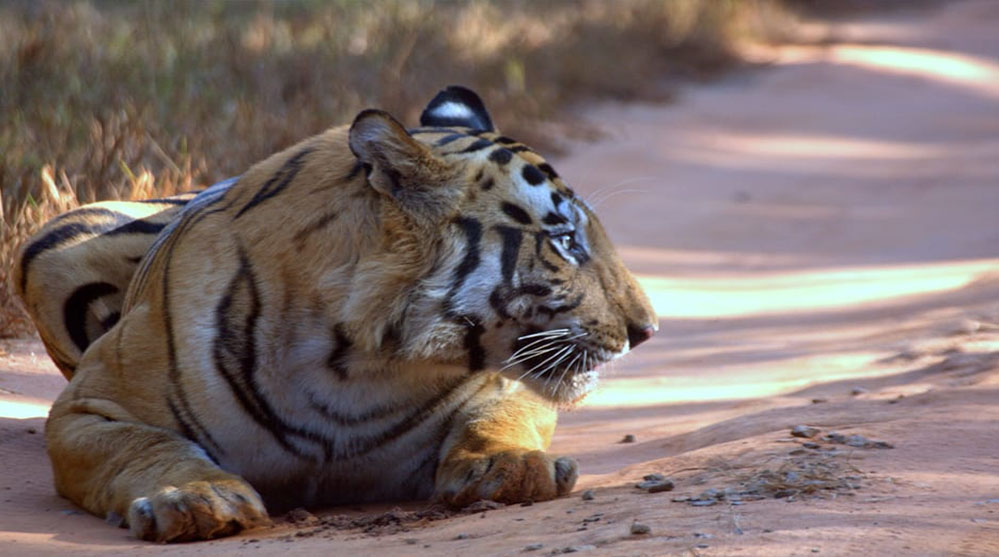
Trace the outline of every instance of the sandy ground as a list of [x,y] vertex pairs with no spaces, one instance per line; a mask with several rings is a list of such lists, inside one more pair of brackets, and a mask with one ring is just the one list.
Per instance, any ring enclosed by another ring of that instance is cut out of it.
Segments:
[[[573,495],[558,501],[441,517],[420,504],[327,510],[225,540],[174,546],[142,544],[54,495],[41,432],[47,406],[65,384],[35,339],[0,342],[0,554],[229,554],[350,555],[546,555],[574,551],[603,555],[999,555],[999,32],[999,1],[951,2],[933,11],[836,24],[829,45],[754,51],[774,65],[687,90],[670,106],[601,106],[585,114],[610,134],[598,144],[579,145],[556,166],[593,204],[653,298],[662,319],[660,335],[610,370],[601,390],[561,421],[552,450],[578,458],[583,474]],[[672,478],[676,489],[653,494],[633,486],[651,472]],[[791,437],[791,427],[806,424],[821,430],[813,439]],[[631,534],[634,522],[648,526],[648,534]]]

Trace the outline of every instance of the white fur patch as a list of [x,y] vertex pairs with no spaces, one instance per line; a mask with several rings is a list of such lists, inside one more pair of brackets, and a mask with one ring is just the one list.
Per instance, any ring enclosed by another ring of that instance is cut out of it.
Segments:
[[470,120],[475,119],[475,114],[467,105],[451,101],[442,103],[431,111],[431,115],[438,118],[445,119],[455,119]]

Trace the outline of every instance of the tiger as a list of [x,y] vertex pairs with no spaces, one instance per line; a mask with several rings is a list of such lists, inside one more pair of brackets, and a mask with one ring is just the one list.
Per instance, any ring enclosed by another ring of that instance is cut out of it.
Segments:
[[458,508],[483,499],[502,503],[539,502],[570,494],[579,473],[575,459],[548,453],[559,410],[574,406],[597,385],[600,367],[652,337],[659,323],[645,293],[621,261],[594,212],[535,150],[498,132],[478,93],[451,85],[434,96],[410,130],[384,110],[363,109],[349,126],[334,127],[256,163],[242,174],[196,193],[158,201],[85,206],[55,219],[24,245],[14,271],[14,281],[52,356],[70,382],[52,406],[44,431],[57,492],[91,513],[108,518],[144,541],[177,542],[217,538],[271,523],[269,516],[291,509],[382,501],[430,500]]

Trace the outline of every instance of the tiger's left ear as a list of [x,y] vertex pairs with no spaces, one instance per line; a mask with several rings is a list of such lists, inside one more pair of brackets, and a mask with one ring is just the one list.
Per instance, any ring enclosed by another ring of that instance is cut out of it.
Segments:
[[480,97],[472,90],[459,86],[449,86],[435,96],[421,114],[420,120],[421,126],[444,127],[466,127],[478,131],[485,131],[494,132],[495,130],[490,117]]
[[381,110],[367,109],[358,114],[349,130],[348,143],[352,152],[365,169],[369,184],[377,191],[395,200],[403,209],[412,214],[436,219],[448,214],[457,202],[458,192],[447,186],[455,181],[455,170],[448,164],[434,155],[427,147],[413,139],[402,125],[389,114]]

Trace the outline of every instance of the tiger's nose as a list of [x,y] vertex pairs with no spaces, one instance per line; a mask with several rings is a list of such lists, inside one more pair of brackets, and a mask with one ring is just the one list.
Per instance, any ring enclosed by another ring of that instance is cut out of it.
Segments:
[[652,325],[637,325],[629,324],[627,327],[627,332],[630,346],[632,349],[638,345],[650,339],[654,335],[656,328]]

